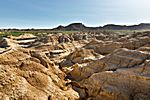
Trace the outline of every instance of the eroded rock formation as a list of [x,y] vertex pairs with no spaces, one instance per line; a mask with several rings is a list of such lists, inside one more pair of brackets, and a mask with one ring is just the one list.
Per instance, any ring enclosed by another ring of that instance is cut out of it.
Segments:
[[31,36],[36,40],[30,43],[29,47],[25,47],[18,43],[17,38],[23,38],[23,36],[10,38],[6,38],[0,39],[0,100],[149,100],[150,96],[150,37],[149,32],[120,33],[108,32],[106,31],[96,32],[80,32],[69,34],[47,34],[43,33],[36,37],[32,35],[27,35],[25,38]]
[[18,49],[14,50],[13,49],[8,52],[0,55],[0,91],[2,95],[1,98],[2,100],[6,98],[12,99],[25,100],[52,100],[50,99],[55,100],[78,99],[79,97],[77,92],[76,92],[72,89],[65,86],[66,82],[64,79],[65,77],[65,73],[64,73],[51,62],[44,54],[36,53],[32,51],[31,52],[31,53],[27,50]]

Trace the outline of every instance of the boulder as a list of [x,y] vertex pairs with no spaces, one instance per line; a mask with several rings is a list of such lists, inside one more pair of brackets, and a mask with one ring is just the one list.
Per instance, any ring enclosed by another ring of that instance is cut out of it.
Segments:
[[0,47],[4,48],[5,47],[9,47],[9,46],[8,42],[6,38],[0,38]]

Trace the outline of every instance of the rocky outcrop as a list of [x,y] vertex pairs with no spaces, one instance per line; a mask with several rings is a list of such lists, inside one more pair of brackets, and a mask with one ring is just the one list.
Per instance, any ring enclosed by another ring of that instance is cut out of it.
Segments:
[[70,72],[71,77],[75,79],[76,80],[81,80],[87,78],[93,74],[96,73],[104,71],[116,71],[117,69],[126,68],[138,67],[140,64],[144,63],[144,62],[150,55],[146,53],[142,53],[138,51],[129,50],[125,49],[119,49],[115,51],[112,54],[108,55],[101,59],[94,61],[90,63],[86,66],[82,67],[79,66],[75,68],[72,72]]
[[61,67],[67,67],[68,65],[68,67],[73,65],[77,63],[80,64],[87,63],[94,60],[99,59],[101,56],[102,58],[102,56],[96,53],[91,49],[90,51],[90,49],[86,49],[82,48],[83,49],[76,49],[76,51],[75,51],[66,57],[65,56],[65,60],[62,62],[60,64]]
[[103,100],[149,100],[150,96],[149,91],[150,93],[150,83],[149,78],[144,77],[135,75],[134,73],[129,73],[131,74],[124,72],[100,72],[102,73],[98,73],[94,74],[86,80],[80,81],[77,87],[75,87],[76,91],[79,87],[81,89],[80,91],[80,95],[81,93],[83,94],[81,95],[86,96],[81,99],[86,99]]
[[15,49],[13,49],[8,52],[4,53],[0,55],[0,98],[3,99],[15,99],[42,100],[55,100],[78,99],[79,97],[77,92],[70,88],[65,86],[66,82],[64,79],[65,77],[65,73],[64,73],[57,67],[43,54],[38,53],[33,51],[29,52],[28,50],[20,49],[13,50]]
[[122,44],[118,42],[114,42],[110,41],[107,42],[95,40],[92,40],[91,42],[84,46],[84,48],[88,49],[92,49],[97,53],[104,55],[111,53],[115,50],[121,48],[122,46]]
[[127,40],[126,42],[123,42],[123,46],[122,47],[134,50],[139,48],[145,45],[150,44],[150,38],[149,40],[150,37],[146,36],[144,37],[132,38]]
[[[66,100],[149,100],[150,96],[150,36],[149,32],[141,32],[125,33],[123,32],[109,31],[104,30],[102,31],[77,32],[68,34],[58,33],[54,34],[44,33],[37,33],[36,39],[33,44],[28,42],[26,43],[31,45],[23,49],[21,44],[16,41],[11,39],[12,37],[8,38],[4,38],[0,40],[0,44],[2,48],[0,48],[0,100]],[[19,42],[27,42],[21,39],[30,39],[30,35],[23,35],[18,38]],[[86,28],[84,27],[77,28],[82,24],[78,24],[74,25],[70,25],[69,27],[75,29]]]
[[150,83],[149,79],[150,73],[149,62],[150,56],[148,53],[144,53],[139,51],[123,49],[119,49],[117,50],[116,50],[111,54],[99,60],[90,63],[86,66],[82,67],[78,65],[79,66],[76,65],[72,71],[68,74],[70,75],[72,80],[75,80],[70,84],[72,84],[74,89],[79,92],[80,96],[81,99],[106,100],[149,100],[150,96],[149,91],[150,93]]

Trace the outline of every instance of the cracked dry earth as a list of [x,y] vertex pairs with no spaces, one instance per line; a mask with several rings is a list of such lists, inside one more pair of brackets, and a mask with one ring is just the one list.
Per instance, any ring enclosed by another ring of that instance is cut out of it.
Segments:
[[[35,46],[31,46],[27,48],[22,48],[17,44],[12,46],[6,42],[4,43],[10,46],[0,54],[0,100],[150,100],[150,37],[149,33],[135,33],[131,35],[125,35],[119,38],[115,39],[109,38],[109,36],[107,40],[100,40],[92,38],[68,41],[62,41],[60,44],[56,36],[49,35],[50,40],[56,38],[54,45],[49,39],[47,43],[42,43],[41,41],[37,41],[40,45]],[[62,36],[69,40],[69,36]]]

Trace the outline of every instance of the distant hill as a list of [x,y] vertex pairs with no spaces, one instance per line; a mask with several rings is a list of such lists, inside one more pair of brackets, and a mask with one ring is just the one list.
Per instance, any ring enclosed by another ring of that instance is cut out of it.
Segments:
[[116,30],[143,30],[150,29],[150,23],[142,23],[138,25],[125,26],[127,25],[119,25],[109,24],[104,26],[103,29],[107,29]]
[[150,23],[143,23],[136,25],[129,25],[131,26],[123,25],[107,24],[107,25],[95,27],[90,27],[83,25],[85,24],[79,23],[73,23],[71,24],[67,25],[69,26],[63,26],[61,25],[55,28],[51,29],[33,29],[35,28],[29,29],[0,29],[0,32],[44,32],[59,31],[91,31],[95,30],[93,31],[102,30],[150,30]]
[[101,27],[88,27],[81,23],[73,23],[67,26],[63,26],[61,25],[56,28],[55,28],[51,30],[55,30],[68,31],[79,31],[92,30],[98,29]]
[[57,30],[62,31],[78,31],[93,30],[150,30],[150,23],[142,23],[138,25],[130,25],[132,26],[122,25],[108,24],[102,27],[101,26],[97,27],[88,27],[81,23],[73,23],[67,26],[59,26],[56,28],[55,28],[51,30],[55,30],[59,31]]

